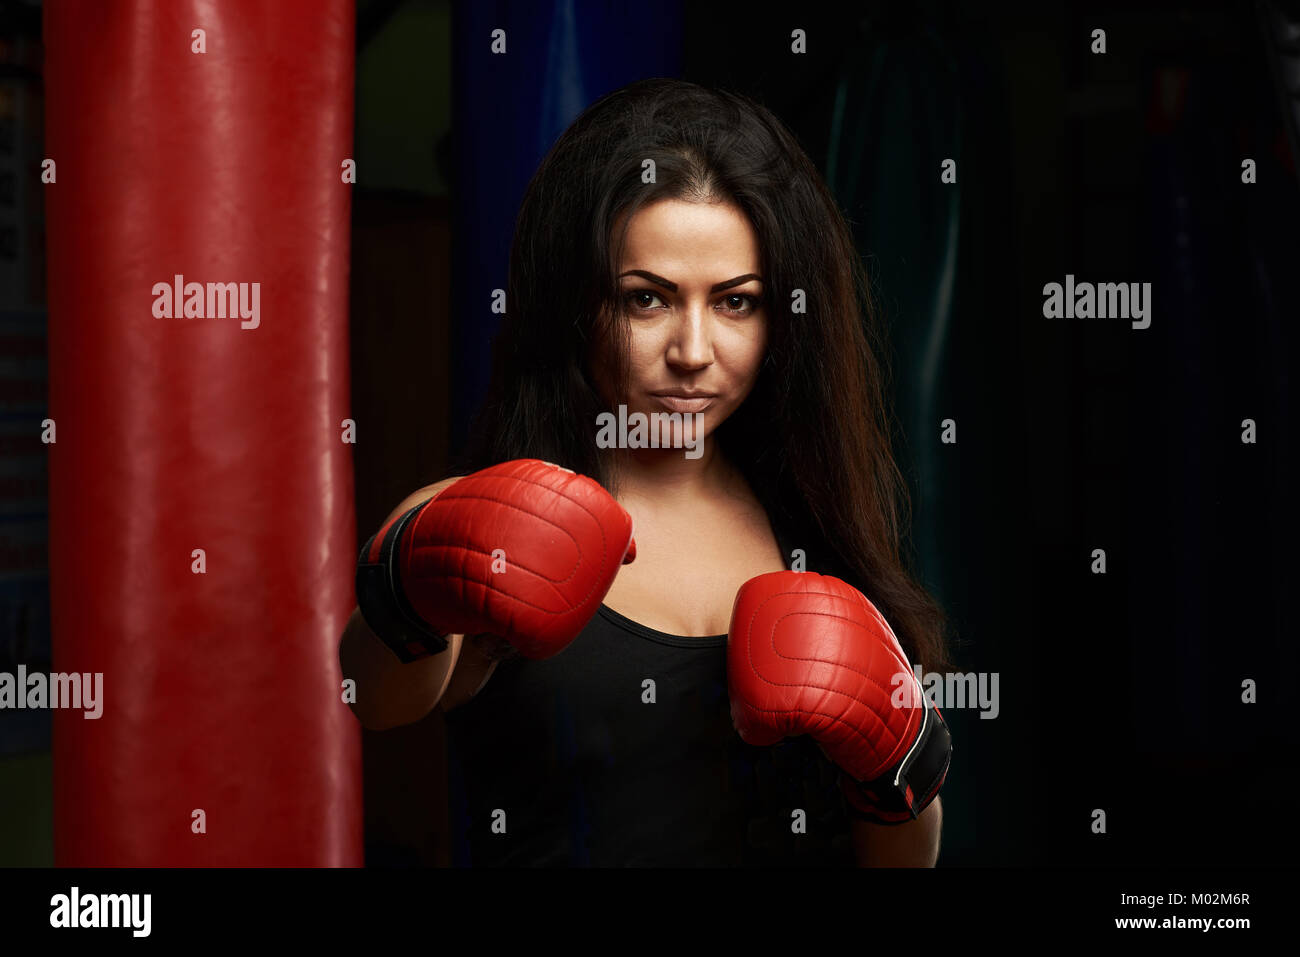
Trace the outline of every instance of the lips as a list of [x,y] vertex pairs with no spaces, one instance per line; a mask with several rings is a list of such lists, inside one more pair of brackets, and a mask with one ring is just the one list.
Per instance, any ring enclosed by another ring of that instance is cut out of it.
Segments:
[[652,394],[653,398],[672,412],[689,413],[701,412],[708,408],[716,399],[716,395],[705,394],[689,397],[677,395],[659,394]]

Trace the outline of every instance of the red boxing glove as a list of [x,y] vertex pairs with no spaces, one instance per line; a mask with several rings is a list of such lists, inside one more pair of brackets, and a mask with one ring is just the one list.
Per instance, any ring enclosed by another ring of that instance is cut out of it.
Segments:
[[508,640],[525,658],[542,659],[558,653],[578,635],[599,608],[620,567],[636,557],[631,516],[593,479],[536,459],[519,459],[499,464],[464,477],[390,522],[367,543],[359,558],[357,580],[358,605],[368,625],[402,660],[408,662],[446,648],[446,634],[492,634]]
[[770,746],[787,737],[809,734],[841,771],[841,788],[854,816],[893,825],[915,819],[936,796],[946,776],[952,752],[951,740],[942,716],[923,691],[895,635],[876,608],[861,592],[836,577],[807,572],[782,571],[754,577],[741,587],[734,604],[728,644],[728,681],[733,723],[743,740],[752,745]]

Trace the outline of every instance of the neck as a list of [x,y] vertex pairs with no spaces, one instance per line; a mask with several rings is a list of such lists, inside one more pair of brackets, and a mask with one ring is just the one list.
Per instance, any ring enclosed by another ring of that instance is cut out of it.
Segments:
[[734,483],[735,470],[722,453],[713,436],[707,436],[702,444],[702,455],[693,459],[687,458],[681,449],[611,449],[608,453],[614,468],[615,497],[620,500],[635,500],[667,506],[684,505],[701,497],[725,491]]

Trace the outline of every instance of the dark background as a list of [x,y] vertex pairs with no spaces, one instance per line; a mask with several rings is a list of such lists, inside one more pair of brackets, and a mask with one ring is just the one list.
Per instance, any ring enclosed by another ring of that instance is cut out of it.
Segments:
[[[356,460],[358,532],[364,540],[405,494],[440,477],[486,384],[491,289],[505,286],[506,253],[520,197],[541,156],[580,108],[639,76],[673,75],[743,91],[763,102],[793,128],[849,217],[892,337],[898,452],[913,486],[916,569],[954,619],[958,669],[999,673],[1000,716],[945,709],[956,747],[944,801],[943,865],[1261,865],[1290,863],[1296,828],[1281,785],[1292,755],[1282,716],[1298,662],[1282,605],[1295,571],[1292,365],[1300,306],[1300,203],[1294,141],[1300,78],[1300,13],[1295,4],[1198,3],[1044,4],[973,10],[954,3],[864,3],[849,9],[790,3],[634,4],[361,0],[358,5],[357,113],[352,272],[353,407],[368,436]],[[441,864],[448,860],[441,713],[413,726],[365,735],[367,859],[371,865]],[[0,729],[0,864],[49,864],[48,731]],[[1076,281],[1152,283],[1152,327],[1133,330],[1126,319],[1044,319],[1043,284]],[[5,568],[0,667],[41,638],[43,571],[28,557]],[[39,39],[39,5],[0,3],[1,89],[39,97],[39,61],[21,53]],[[0,319],[29,321],[43,309],[38,283],[5,287]],[[18,555],[16,517],[32,510],[12,497],[0,506],[6,556]],[[30,451],[6,444],[6,468],[40,470]],[[508,30],[509,58],[490,58],[487,36],[495,26]],[[39,256],[39,243],[17,241],[16,277]],[[40,209],[0,207],[30,235]],[[5,353],[3,373],[12,380],[42,374]],[[0,412],[41,417],[7,388]],[[808,53],[790,53],[790,29],[807,31]],[[943,159],[957,160],[957,184],[939,182]],[[941,420],[957,422],[957,444],[939,442]],[[1246,678],[1258,682],[1258,704],[1240,702]],[[1242,159],[1256,160],[1257,183],[1241,183]],[[1240,442],[1244,418],[1256,421],[1257,444]],[[1106,550],[1106,574],[1091,573],[1094,548]],[[1090,52],[1095,28],[1106,30],[1106,53]],[[1106,811],[1106,834],[1091,831],[1093,809]]]

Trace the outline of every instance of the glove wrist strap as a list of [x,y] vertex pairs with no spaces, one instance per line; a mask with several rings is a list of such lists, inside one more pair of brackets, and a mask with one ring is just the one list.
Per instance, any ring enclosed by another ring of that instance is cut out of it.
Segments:
[[952,754],[951,736],[941,714],[927,695],[922,694],[925,704],[922,728],[911,748],[901,761],[871,781],[858,782],[841,771],[841,786],[848,803],[848,812],[851,817],[886,824],[900,824],[916,819],[937,795],[946,777]]
[[402,588],[395,556],[403,533],[426,503],[422,502],[397,518],[371,538],[362,549],[357,566],[356,587],[358,606],[367,625],[404,664],[444,651],[448,647],[447,635],[434,629],[414,611]]

